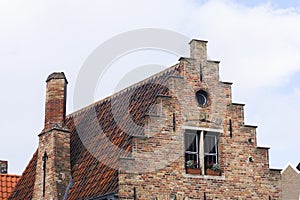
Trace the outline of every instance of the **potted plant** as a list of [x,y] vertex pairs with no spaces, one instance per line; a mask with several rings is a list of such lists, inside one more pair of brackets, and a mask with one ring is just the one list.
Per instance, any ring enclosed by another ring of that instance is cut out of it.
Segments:
[[206,166],[206,175],[216,176],[220,176],[221,174],[221,172],[219,164],[215,163],[214,164],[212,163],[208,163]]
[[201,168],[196,166],[198,165],[192,160],[188,160],[186,163],[186,173],[189,174],[195,174],[200,175],[201,173]]

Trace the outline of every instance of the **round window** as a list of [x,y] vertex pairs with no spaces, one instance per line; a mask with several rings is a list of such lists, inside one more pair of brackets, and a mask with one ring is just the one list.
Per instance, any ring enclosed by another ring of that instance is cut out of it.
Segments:
[[203,90],[199,90],[196,94],[196,98],[199,105],[202,106],[206,105],[208,101],[207,93]]

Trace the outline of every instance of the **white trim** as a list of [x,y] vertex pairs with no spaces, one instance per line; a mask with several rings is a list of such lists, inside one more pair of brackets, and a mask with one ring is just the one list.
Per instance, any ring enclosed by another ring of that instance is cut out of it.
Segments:
[[[197,133],[198,132],[187,132],[184,134],[191,135],[195,136],[196,144],[196,151],[189,151],[185,150],[185,154],[194,155],[196,155],[196,161],[198,166],[201,167],[200,164],[201,166],[201,160],[199,160],[199,137]],[[186,140],[186,135],[185,138],[184,140]]]
[[203,176],[205,174],[204,169],[205,169],[204,156],[204,131],[202,130],[200,134],[200,156],[199,154],[201,165],[201,170],[202,168],[201,172]]
[[216,150],[216,153],[206,153],[205,150],[205,144],[206,144],[204,140],[204,136],[203,139],[203,151],[204,155],[203,159],[205,156],[214,156],[216,157],[216,161],[217,165],[219,163],[218,160],[219,152],[218,145],[218,141],[216,136],[215,135],[207,134],[206,137],[213,137],[214,139],[214,147],[216,148],[215,152]]
[[188,178],[192,178],[203,179],[218,180],[226,180],[226,178],[225,174],[220,175],[222,176],[217,176],[201,175],[195,175],[187,174],[184,172],[182,173],[183,177]]
[[187,126],[183,125],[182,128],[188,130],[199,130],[211,132],[217,132],[222,133],[223,131],[222,129],[218,129],[210,128],[201,127]]

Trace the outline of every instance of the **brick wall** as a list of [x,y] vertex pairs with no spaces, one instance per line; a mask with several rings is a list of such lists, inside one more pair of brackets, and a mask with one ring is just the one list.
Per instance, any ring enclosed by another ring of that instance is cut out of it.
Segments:
[[[152,113],[146,117],[145,135],[133,137],[133,149],[132,158],[120,158],[119,193],[120,199],[134,199],[134,188],[136,188],[136,199],[168,199],[175,195],[177,199],[203,199],[205,191],[206,199],[270,199],[281,199],[280,178],[280,171],[269,169],[268,156],[268,148],[258,148],[256,140],[256,126],[244,125],[244,104],[232,104],[231,83],[219,82],[219,62],[207,60],[206,41],[192,40],[190,44],[191,48],[191,58],[181,58],[179,63],[176,67],[181,73],[181,77],[170,77],[166,85],[170,90],[169,96],[157,96],[157,106],[156,113]],[[186,174],[184,152],[184,132],[189,129],[219,130],[220,134],[219,143],[219,163],[223,172],[221,176],[194,175]],[[195,98],[195,93],[200,90],[205,90],[208,94],[208,106],[199,106]],[[175,132],[174,129],[173,114],[175,114]],[[232,123],[232,135],[230,131],[230,119]],[[202,82],[199,75],[203,76]]]

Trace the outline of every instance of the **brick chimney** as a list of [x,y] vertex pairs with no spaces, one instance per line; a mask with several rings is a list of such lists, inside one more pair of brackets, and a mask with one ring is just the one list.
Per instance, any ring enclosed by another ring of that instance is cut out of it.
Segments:
[[0,174],[7,174],[8,172],[8,161],[6,161],[0,160]]
[[66,107],[66,95],[67,85],[68,83],[65,76],[63,72],[59,73],[53,73],[48,77],[46,81],[47,84],[46,93],[45,118],[45,124],[44,131],[50,130],[53,126],[57,126],[62,127],[65,125]]
[[190,57],[194,59],[202,61],[206,61],[207,59],[207,41],[200,40],[194,39],[192,40],[191,40],[189,44],[190,46]]
[[43,131],[39,136],[38,158],[36,170],[36,176],[33,199],[40,200],[59,200],[63,199],[67,187],[71,176],[70,161],[70,132],[65,125],[66,113],[66,97],[67,81],[64,73],[60,72],[61,73],[53,73],[46,79],[47,87],[46,92],[45,115],[45,122]]

